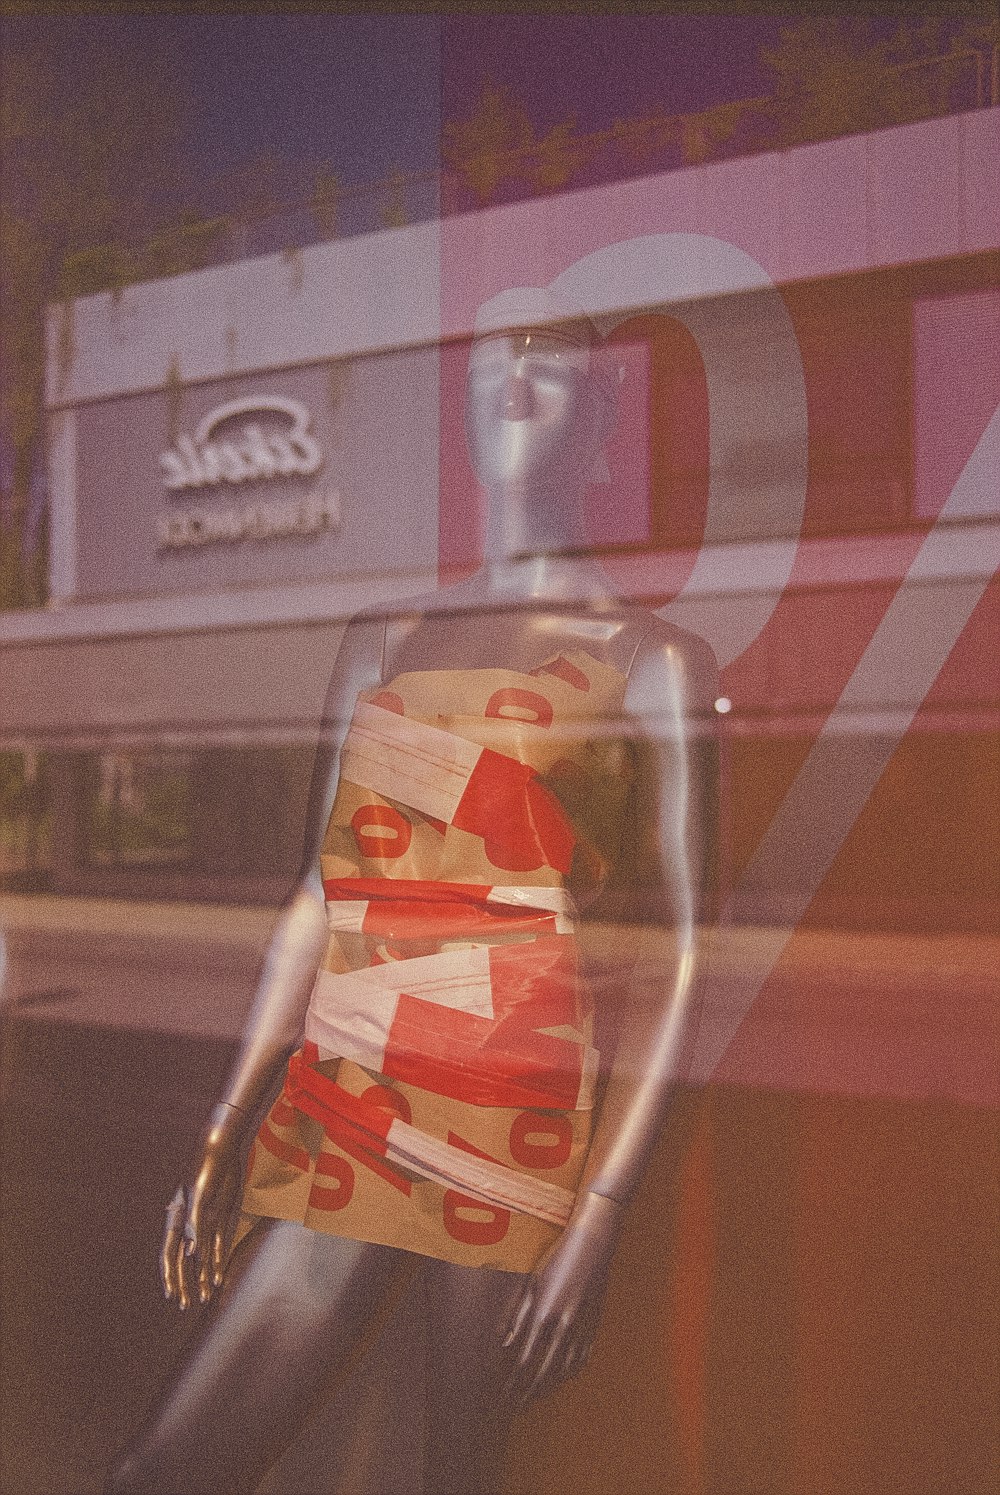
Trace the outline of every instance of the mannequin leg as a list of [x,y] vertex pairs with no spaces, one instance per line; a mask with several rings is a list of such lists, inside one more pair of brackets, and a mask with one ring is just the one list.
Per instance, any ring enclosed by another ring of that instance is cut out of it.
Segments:
[[364,1347],[367,1329],[376,1327],[393,1288],[412,1267],[414,1258],[406,1252],[313,1232],[289,1221],[261,1221],[235,1254],[224,1286],[139,1438],[114,1466],[105,1491],[112,1495],[249,1495],[297,1432],[317,1402]]
[[499,1327],[512,1300],[525,1284],[523,1275],[481,1268],[468,1268],[434,1260],[425,1263],[424,1278],[427,1305],[428,1349],[426,1432],[426,1490],[429,1495],[497,1495],[512,1412],[503,1392],[510,1365],[499,1343]]

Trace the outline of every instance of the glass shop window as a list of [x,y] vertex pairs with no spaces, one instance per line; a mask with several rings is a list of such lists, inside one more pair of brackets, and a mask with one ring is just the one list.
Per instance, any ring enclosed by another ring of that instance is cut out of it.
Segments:
[[809,440],[809,476],[803,534],[815,536],[875,532],[908,524],[911,515],[913,410],[909,298],[882,280],[860,277],[787,289],[785,295],[800,344],[806,388]]
[[[1000,402],[1000,291],[995,288],[916,298],[913,303],[915,469],[914,514],[919,521],[935,519]],[[965,492],[958,517],[969,519],[996,517],[1000,512],[1000,491],[994,482]]]
[[52,841],[52,820],[49,789],[49,763],[46,755],[36,750],[28,749],[24,751],[0,751],[0,886],[13,890],[34,888],[36,881],[43,882],[51,863]]
[[84,864],[96,868],[171,868],[188,862],[192,844],[192,753],[172,750],[107,751],[90,756],[87,766],[83,834]]
[[[723,440],[715,457],[710,457],[708,384],[701,350],[691,330],[664,309],[631,318],[610,334],[625,368],[617,427],[606,446],[610,479],[591,493],[591,531],[596,549],[645,548],[677,551],[702,544],[712,459],[725,468],[725,480],[745,490],[748,505],[762,502],[771,477],[781,480],[784,455],[773,439],[756,438],[751,410],[766,403],[774,409],[790,398],[787,369],[778,358],[772,365],[760,343],[756,292],[706,302],[698,316],[722,338],[728,355],[717,373],[717,397],[735,419],[733,440]],[[845,535],[886,530],[911,522],[913,409],[910,300],[904,289],[884,277],[857,277],[782,289],[800,347],[807,400],[809,467],[803,535]],[[758,538],[761,514],[747,509],[746,533],[729,535],[732,540]]]

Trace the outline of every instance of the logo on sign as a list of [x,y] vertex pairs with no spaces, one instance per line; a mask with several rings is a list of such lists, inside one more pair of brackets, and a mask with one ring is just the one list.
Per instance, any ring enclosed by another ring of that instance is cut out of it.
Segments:
[[[183,435],[159,459],[165,486],[172,491],[300,475],[311,476],[323,465],[324,456],[318,443],[309,431],[310,417],[307,408],[300,401],[280,396],[240,398],[216,407],[201,420],[193,436]],[[258,419],[247,420],[238,437],[212,441],[216,429],[239,416],[258,417],[264,414],[286,415],[292,423],[284,429],[264,429]]]
[[[310,430],[310,414],[305,404],[291,398],[275,395],[246,397],[221,404],[208,412],[192,434],[184,434],[158,458],[164,486],[172,493],[315,475],[324,463],[324,452]],[[159,522],[159,549],[174,551],[213,543],[314,535],[338,526],[341,505],[337,492],[316,490],[304,496],[258,501],[245,508],[179,510]],[[243,416],[243,425],[220,438],[219,429]],[[261,423],[268,415],[286,418],[280,425]]]

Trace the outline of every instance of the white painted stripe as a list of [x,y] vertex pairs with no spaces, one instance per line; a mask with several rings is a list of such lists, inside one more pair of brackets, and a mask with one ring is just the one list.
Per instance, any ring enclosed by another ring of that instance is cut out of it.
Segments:
[[384,708],[361,701],[356,707],[341,755],[341,777],[349,782],[407,806],[450,824],[483,748],[449,732],[404,717]]

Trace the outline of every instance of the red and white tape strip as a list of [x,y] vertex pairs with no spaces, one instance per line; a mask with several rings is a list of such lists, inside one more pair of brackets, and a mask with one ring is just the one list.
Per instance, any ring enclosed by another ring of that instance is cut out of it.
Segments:
[[453,1188],[484,1203],[531,1215],[555,1225],[564,1226],[569,1219],[575,1196],[570,1190],[465,1151],[434,1137],[395,1117],[390,1124],[386,1141],[386,1158],[428,1180]]
[[[359,932],[381,937],[461,938],[465,933],[537,927],[539,933],[571,934],[573,927],[574,903],[568,891],[560,887],[501,886],[429,883],[412,880],[344,880],[325,882],[327,923],[332,932]],[[371,898],[350,896],[369,891]]]
[[384,707],[362,701],[358,703],[341,753],[340,772],[344,780],[413,809],[433,820],[480,837],[491,865],[505,870],[528,871],[547,865],[566,874],[570,869],[576,837],[560,803],[529,765],[437,727],[409,719]]
[[306,1017],[306,1038],[317,1045],[323,1058],[348,1058],[366,1068],[443,1095],[481,1105],[591,1109],[598,1057],[579,1030],[580,1019],[574,940],[563,934],[503,945],[460,949],[345,973],[319,972]]
[[[557,1225],[565,1225],[573,1205],[574,1194],[560,1185],[508,1166],[474,1148],[451,1132],[447,1140],[429,1135],[385,1107],[393,1092],[384,1092],[380,1103],[356,1095],[317,1071],[302,1055],[292,1058],[283,1102],[321,1122],[331,1140],[394,1187],[409,1193],[411,1173],[483,1203],[534,1216]],[[278,1138],[265,1142],[283,1156],[290,1150]],[[303,1167],[309,1166],[306,1154],[300,1149],[293,1160]],[[542,1117],[538,1124],[544,1133],[550,1124]],[[404,1097],[395,1097],[408,1110]]]

